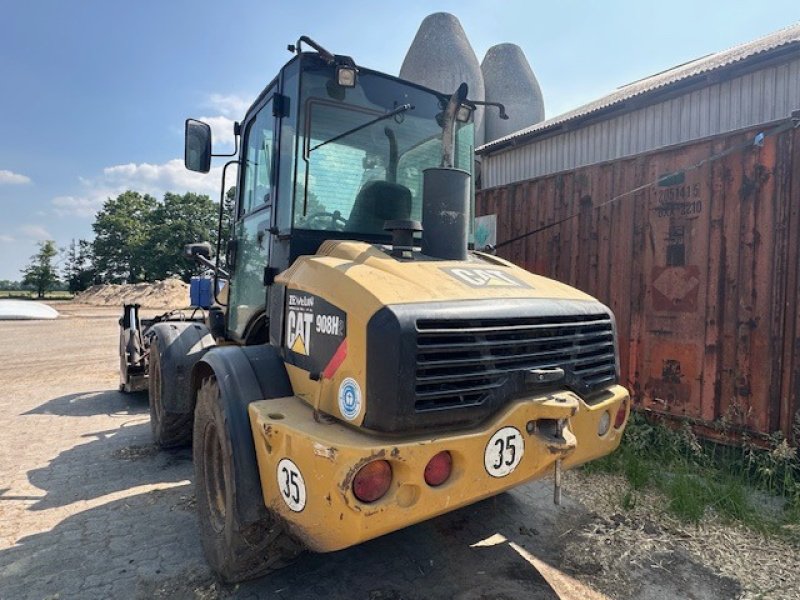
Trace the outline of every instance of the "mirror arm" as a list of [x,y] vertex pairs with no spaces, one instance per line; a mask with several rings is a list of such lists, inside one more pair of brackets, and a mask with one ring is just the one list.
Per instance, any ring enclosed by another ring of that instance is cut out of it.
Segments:
[[195,261],[208,268],[217,271],[225,277],[229,277],[227,271],[219,267],[216,263],[216,261],[212,261],[204,256],[200,255],[194,255],[193,258]]
[[225,157],[229,158],[237,155],[239,151],[240,129],[240,125],[238,121],[234,123],[234,151],[230,154],[211,154],[211,157]]
[[335,62],[335,56],[309,37],[304,35],[298,39],[296,44],[287,46],[288,51],[299,55],[302,51],[302,45],[303,43],[315,49],[318,53],[326,62],[331,63]]
[[220,260],[223,214],[226,189],[225,185],[227,170],[232,164],[239,164],[239,160],[230,160],[223,166],[220,199],[220,203],[218,225],[216,254],[214,268],[213,292],[215,301],[221,306],[227,306],[227,304],[220,301],[218,297],[218,282],[220,273],[228,277],[230,286],[230,274],[221,269],[219,264]]
[[499,108],[499,115],[500,119],[505,120],[509,119],[508,115],[506,112],[505,107],[502,103],[498,102],[487,101],[467,100],[466,102],[467,104],[487,106],[493,106]]

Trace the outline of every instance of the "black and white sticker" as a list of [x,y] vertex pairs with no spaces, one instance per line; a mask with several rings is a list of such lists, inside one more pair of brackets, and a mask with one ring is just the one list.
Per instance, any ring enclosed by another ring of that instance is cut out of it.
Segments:
[[346,313],[316,295],[295,290],[288,290],[286,298],[285,346],[288,351],[290,363],[312,372],[320,372],[326,367],[346,338]]
[[296,464],[287,457],[279,461],[277,469],[277,479],[279,492],[284,501],[291,510],[295,512],[300,512],[304,509],[306,502],[306,486],[302,475]]
[[514,471],[520,462],[524,453],[524,439],[519,430],[511,426],[507,426],[498,430],[490,439],[485,448],[484,461],[486,471],[493,477],[499,478],[507,476]]

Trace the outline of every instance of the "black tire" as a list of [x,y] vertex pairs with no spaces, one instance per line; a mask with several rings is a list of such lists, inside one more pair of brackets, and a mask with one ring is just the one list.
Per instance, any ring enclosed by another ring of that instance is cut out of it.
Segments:
[[172,383],[163,379],[160,364],[160,353],[157,338],[153,338],[150,347],[148,370],[150,421],[153,438],[156,444],[162,448],[175,448],[190,445],[192,437],[193,413],[167,413],[162,402],[164,387]]
[[194,421],[193,450],[195,477],[195,490],[202,546],[210,567],[224,582],[235,583],[259,577],[287,565],[302,550],[301,546],[288,535],[283,525],[266,513],[262,519],[254,523],[243,525],[236,511],[236,490],[233,484],[235,464],[232,459],[232,444],[223,413],[220,391],[214,376],[204,379],[198,392]]

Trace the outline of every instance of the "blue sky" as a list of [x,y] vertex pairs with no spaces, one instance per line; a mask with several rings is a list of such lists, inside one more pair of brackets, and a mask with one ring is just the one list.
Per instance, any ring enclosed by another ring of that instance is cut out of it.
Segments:
[[334,52],[351,55],[361,65],[396,74],[420,21],[431,12],[446,11],[458,16],[480,60],[491,45],[506,41],[522,46],[542,87],[548,118],[585,103],[621,85],[694,58],[750,40],[800,20],[798,0],[762,0],[758,2],[702,2],[582,1],[540,2],[519,0],[442,2],[360,2],[348,1],[236,2],[174,1],[103,2],[47,0],[0,1],[0,254],[0,279],[16,279],[40,239],[53,239],[62,247],[72,238],[91,237],[92,216],[105,198],[130,188],[161,195],[165,191],[218,193],[218,171],[203,177],[187,173],[182,166],[182,126],[186,116],[207,117],[218,132],[243,115],[245,108],[290,56],[284,47],[306,33]]

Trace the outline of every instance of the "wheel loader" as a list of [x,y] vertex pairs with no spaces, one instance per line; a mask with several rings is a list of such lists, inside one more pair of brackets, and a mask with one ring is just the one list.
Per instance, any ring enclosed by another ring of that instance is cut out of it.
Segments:
[[[284,564],[304,549],[323,553],[343,549],[490,497],[537,478],[554,475],[558,494],[560,472],[612,452],[618,445],[630,410],[628,391],[620,385],[614,316],[606,306],[580,291],[526,271],[490,253],[473,249],[474,159],[473,113],[480,102],[470,100],[465,83],[448,95],[360,66],[349,56],[335,55],[305,36],[289,48],[294,54],[235,126],[236,148],[222,171],[222,193],[229,167],[237,166],[231,227],[223,227],[223,193],[216,251],[207,243],[188,244],[186,251],[213,272],[213,305],[144,320],[137,305],[126,305],[120,323],[121,388],[148,390],[153,437],[162,448],[192,444],[201,540],[209,565],[225,581],[252,579]],[[212,155],[210,126],[190,118],[186,123],[185,165],[194,172],[209,173]]]

